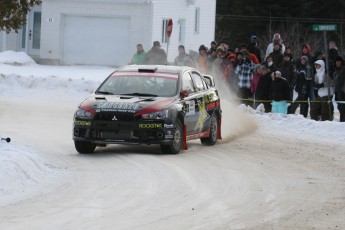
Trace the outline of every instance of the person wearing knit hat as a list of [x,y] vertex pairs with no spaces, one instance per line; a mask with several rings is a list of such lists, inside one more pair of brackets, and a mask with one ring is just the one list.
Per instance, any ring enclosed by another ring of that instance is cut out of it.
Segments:
[[283,39],[282,39],[280,34],[279,33],[275,33],[273,36],[272,41],[273,42],[269,44],[266,49],[265,58],[273,52],[274,46],[275,43],[279,43],[281,46],[281,53],[284,54],[285,50],[285,45],[283,43]]
[[313,65],[312,60],[311,52],[311,48],[309,44],[303,44],[302,47],[301,52],[301,56],[300,58],[296,60],[296,67],[297,69],[300,68],[301,64],[301,60],[300,60],[302,56],[308,57],[307,58],[307,60],[308,64],[312,66]]
[[257,37],[256,35],[252,35],[250,38],[249,44],[248,47],[248,51],[256,56],[257,59],[260,64],[262,62],[261,55],[261,50],[258,48]]
[[225,62],[224,74],[225,82],[230,89],[234,94],[237,94],[238,92],[237,82],[237,78],[235,75],[235,68],[237,64],[237,60],[236,55],[235,53],[231,53],[227,55],[228,61]]
[[278,113],[287,114],[287,103],[290,99],[290,92],[289,85],[285,78],[283,78],[281,72],[277,70],[273,74],[272,72],[273,76],[270,91],[271,99],[273,100],[272,105],[272,113]]
[[212,41],[210,44],[210,49],[213,48],[211,49],[216,49],[217,47],[217,42],[216,41]]
[[162,49],[159,41],[155,41],[153,42],[153,46],[150,50],[146,55],[146,64],[157,65],[166,65],[168,61],[167,60],[167,53]]
[[309,63],[308,62],[308,57],[306,56],[302,56],[299,60],[299,67],[296,72],[297,78],[296,77],[296,82],[295,91],[296,91],[298,95],[295,101],[291,106],[291,113],[295,113],[296,109],[300,106],[300,113],[305,117],[309,116],[308,115],[309,109],[309,100],[310,102],[315,99],[314,88],[314,81],[313,70]]
[[302,55],[300,59],[303,59],[307,61],[308,63],[308,57],[304,55],[303,57]]

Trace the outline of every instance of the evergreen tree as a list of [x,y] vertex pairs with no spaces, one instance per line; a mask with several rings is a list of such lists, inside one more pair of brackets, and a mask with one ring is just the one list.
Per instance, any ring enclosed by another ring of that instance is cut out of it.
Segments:
[[13,30],[17,32],[26,22],[26,14],[29,12],[30,8],[41,3],[41,0],[0,0],[0,31],[3,30],[9,33],[12,29]]

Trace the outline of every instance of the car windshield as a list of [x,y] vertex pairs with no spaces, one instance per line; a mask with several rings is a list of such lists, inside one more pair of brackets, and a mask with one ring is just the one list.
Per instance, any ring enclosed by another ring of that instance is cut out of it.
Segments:
[[111,76],[100,86],[96,92],[96,94],[117,95],[142,96],[147,96],[170,97],[176,95],[177,91],[177,85],[178,75],[176,74],[143,73],[131,72],[116,72]]

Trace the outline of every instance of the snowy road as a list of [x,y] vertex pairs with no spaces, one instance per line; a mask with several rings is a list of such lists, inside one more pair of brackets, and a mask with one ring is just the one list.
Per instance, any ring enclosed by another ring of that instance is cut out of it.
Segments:
[[[9,229],[167,229],[205,229],[209,230],[228,229],[345,229],[345,168],[344,145],[310,140],[301,140],[266,129],[255,129],[255,122],[248,116],[240,115],[241,119],[234,122],[224,121],[224,140],[212,147],[202,146],[199,141],[189,142],[189,150],[178,155],[161,155],[159,146],[115,146],[99,150],[93,155],[79,155],[74,149],[71,135],[73,111],[82,98],[66,98],[61,101],[56,100],[51,103],[47,98],[7,99],[0,103],[0,115],[2,132],[38,151],[40,156],[40,162],[33,162],[48,167],[47,176],[36,182],[37,188],[33,195],[14,203],[3,203],[0,207],[0,229]],[[226,118],[227,109],[223,107]],[[237,133],[238,126],[243,127]]]

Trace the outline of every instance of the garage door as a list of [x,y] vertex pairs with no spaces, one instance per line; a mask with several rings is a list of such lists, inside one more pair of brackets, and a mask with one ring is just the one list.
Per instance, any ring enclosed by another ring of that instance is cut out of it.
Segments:
[[80,16],[73,16],[65,15],[64,17],[62,29],[62,63],[67,64],[101,65],[120,66],[128,63],[131,55],[129,54],[130,50],[129,44],[130,32],[129,33],[130,23],[129,18],[98,17]]

